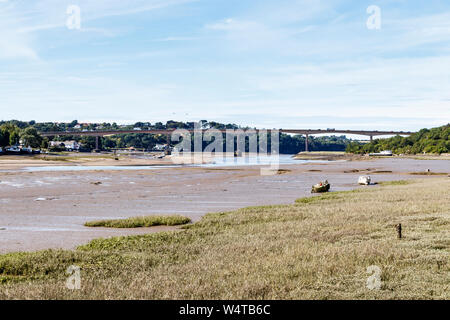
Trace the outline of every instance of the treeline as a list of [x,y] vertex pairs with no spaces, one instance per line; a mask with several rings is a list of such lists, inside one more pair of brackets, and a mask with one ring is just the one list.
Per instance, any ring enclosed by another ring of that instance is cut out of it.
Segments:
[[29,146],[33,148],[37,148],[46,147],[47,145],[44,140],[39,134],[37,129],[32,126],[19,126],[13,123],[0,122],[0,147],[4,148],[5,147],[10,146],[17,145],[21,143],[26,146]]
[[[166,136],[151,135],[145,134],[134,133],[132,134],[121,134],[110,137],[105,137],[102,143],[104,148],[126,148],[131,147],[147,149],[151,149],[157,144],[166,144]],[[309,151],[345,151],[347,144],[351,141],[344,136],[331,136],[313,137],[309,136]],[[292,136],[281,133],[280,138],[279,148],[281,154],[293,154],[305,151],[305,137],[300,135]],[[246,139],[246,151],[249,151],[249,143]],[[208,142],[203,142],[203,149],[210,143]],[[90,144],[94,144],[95,140],[91,138]],[[225,134],[224,137],[224,150],[226,149],[225,142]],[[269,152],[270,150],[270,143],[269,145]]]
[[[308,141],[309,151],[345,151],[346,147],[352,140],[348,139],[344,136],[318,136],[320,137],[309,136]],[[285,154],[294,154],[300,152],[304,152],[306,147],[305,143],[306,137],[301,135],[296,135],[292,136],[285,134],[280,134],[280,153]]]
[[450,143],[449,139],[450,133],[450,123],[444,126],[430,129],[423,129],[416,133],[408,137],[397,136],[386,139],[375,139],[372,143],[364,144],[353,142],[349,143],[346,149],[347,152],[352,153],[361,154],[379,152],[385,150],[390,150],[396,154],[409,154],[430,153],[435,154],[450,153]]
[[[5,145],[12,145],[17,144],[19,140],[28,145],[35,148],[39,147],[43,148],[47,148],[49,143],[48,139],[39,136],[37,132],[84,131],[107,130],[122,131],[120,130],[183,129],[194,129],[196,124],[193,122],[188,122],[168,121],[164,124],[160,122],[152,124],[148,122],[140,122],[130,125],[119,125],[115,123],[82,124],[76,120],[66,123],[56,123],[52,122],[38,123],[34,121],[26,122],[14,120],[8,122],[0,121],[0,126],[8,128],[9,135],[5,136]],[[167,144],[166,135],[152,135],[140,133],[137,130],[136,133],[127,133],[101,138],[101,149],[131,148],[131,147],[149,150],[153,149],[157,144]],[[309,136],[309,151],[345,151],[347,145],[352,141],[343,136],[325,136],[317,137]],[[300,152],[305,151],[305,137],[300,135],[293,136],[285,134],[280,134],[280,153],[287,154],[294,154]],[[83,146],[83,150],[89,151],[95,148],[95,137],[83,136],[55,136],[52,141],[67,141],[71,140],[79,142]],[[214,128],[219,129],[251,129],[248,127],[242,127],[235,124],[224,124],[212,121],[203,120],[198,123],[204,129]],[[54,151],[58,151],[58,147],[54,147]],[[205,142],[205,146],[209,143]],[[246,144],[248,147],[248,140]]]

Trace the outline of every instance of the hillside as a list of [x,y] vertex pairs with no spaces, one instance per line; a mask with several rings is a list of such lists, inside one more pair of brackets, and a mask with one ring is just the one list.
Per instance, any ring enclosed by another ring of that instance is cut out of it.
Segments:
[[[46,149],[49,145],[48,139],[39,136],[37,132],[45,132],[72,131],[76,132],[84,130],[88,131],[105,130],[119,131],[124,130],[132,130],[137,129],[135,133],[129,133],[119,134],[101,139],[100,143],[102,150],[107,150],[117,148],[128,148],[132,147],[150,150],[158,144],[166,144],[166,135],[152,135],[139,133],[139,130],[164,129],[173,129],[177,128],[186,129],[194,129],[195,122],[181,122],[170,120],[164,124],[160,122],[153,123],[145,122],[138,122],[134,124],[124,125],[119,125],[115,123],[80,123],[76,120],[66,123],[47,122],[43,123],[38,123],[34,121],[26,122],[15,120],[9,121],[0,121],[0,147],[17,144],[21,140],[25,141],[31,146],[36,148],[40,147]],[[344,151],[348,143],[352,141],[344,136],[321,136],[317,137],[309,136],[309,151]],[[305,137],[300,135],[295,135],[281,134],[279,147],[282,154],[295,154],[299,152],[305,151]],[[83,136],[62,136],[60,137],[54,137],[52,141],[61,141],[72,140],[76,141],[82,145],[84,150],[90,150],[95,149],[96,144],[95,137]],[[203,129],[215,128],[216,129],[251,129],[248,127],[242,127],[235,124],[222,124],[217,122],[202,120],[201,123]],[[51,151],[60,151],[55,146]],[[248,150],[248,140],[246,143],[246,150]],[[204,147],[206,147],[206,141]]]
[[360,154],[374,152],[379,152],[383,150],[390,150],[397,154],[407,154],[430,153],[436,154],[449,153],[450,151],[450,143],[449,139],[450,133],[450,124],[447,125],[430,129],[423,129],[416,133],[408,137],[397,136],[386,139],[375,139],[372,143],[364,144],[353,142],[349,143],[346,149],[346,152]]

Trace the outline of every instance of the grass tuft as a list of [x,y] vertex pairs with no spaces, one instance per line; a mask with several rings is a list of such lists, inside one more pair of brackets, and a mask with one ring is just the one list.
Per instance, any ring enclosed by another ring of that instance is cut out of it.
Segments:
[[450,174],[448,173],[432,172],[412,172],[408,174],[412,175],[416,175],[431,176],[445,176]]
[[143,227],[162,226],[160,225],[169,226],[173,226],[186,224],[192,221],[189,218],[178,215],[173,215],[171,216],[149,216],[135,217],[124,219],[106,220],[102,220],[87,222],[85,224],[86,227],[97,227],[120,228],[138,228]]
[[407,185],[412,183],[412,182],[408,180],[398,180],[394,181],[387,181],[379,182],[378,184],[385,186],[390,186]]
[[339,191],[324,193],[320,195],[296,199],[298,200],[294,201],[298,204],[308,204],[315,203],[328,200],[332,200],[345,199],[346,195],[359,192],[363,191],[360,189],[354,189],[356,190],[343,191]]

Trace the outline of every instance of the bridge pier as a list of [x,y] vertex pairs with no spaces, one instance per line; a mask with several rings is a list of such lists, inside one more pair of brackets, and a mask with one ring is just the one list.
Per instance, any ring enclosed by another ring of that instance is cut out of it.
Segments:
[[98,152],[101,150],[99,149],[100,143],[100,136],[96,136],[95,149],[95,150],[93,151]]
[[305,152],[309,152],[309,134],[306,134],[305,137],[306,137],[305,142]]
[[373,135],[370,135],[370,142],[373,142]]

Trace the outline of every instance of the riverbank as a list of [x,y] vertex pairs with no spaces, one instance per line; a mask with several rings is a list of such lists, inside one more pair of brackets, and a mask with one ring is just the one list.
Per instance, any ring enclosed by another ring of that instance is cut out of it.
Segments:
[[[182,231],[92,241],[74,251],[45,251],[23,254],[0,255],[0,280],[0,299],[247,299],[449,299],[450,249],[448,230],[450,223],[450,200],[448,192],[450,181],[447,177],[381,185],[350,192],[338,192],[287,205],[251,207],[229,212],[210,214]],[[65,288],[66,270],[71,264],[81,267],[81,290],[72,291]],[[372,274],[366,272],[371,265],[380,270],[379,290],[367,288],[367,281]],[[398,240],[395,226],[400,222],[403,228],[403,238]]]
[[[110,167],[117,166],[127,167],[140,166],[166,166],[188,164],[211,163],[218,159],[206,154],[202,153],[200,157],[192,152],[192,156],[185,157],[169,156],[162,156],[162,154],[157,152],[143,153],[132,153],[115,155],[110,153],[67,153],[34,155],[12,156],[7,155],[0,156],[0,171],[11,170],[20,170],[31,167],[38,167],[43,168],[47,167],[64,166]],[[380,157],[372,157],[341,152],[302,152],[292,156],[292,160],[309,161],[370,161],[380,159]],[[397,159],[436,160],[450,160],[450,154],[443,154],[441,155],[404,155],[391,157]],[[242,157],[234,158],[232,154],[224,154],[227,159],[233,159],[243,162],[248,155],[246,154]],[[291,155],[281,155],[282,158],[291,157]],[[250,158],[256,157],[256,155],[251,155]]]
[[[321,151],[317,152],[301,152],[295,155],[295,159],[302,160],[323,160],[334,161],[338,160],[353,161],[367,161],[371,159],[376,159],[381,158],[376,156],[362,155],[350,153],[342,152],[324,152]],[[400,155],[395,155],[391,157],[396,158],[409,159],[424,160],[450,160],[450,154],[425,154],[411,155],[404,154]]]
[[169,165],[173,164],[170,158],[156,158],[156,154],[154,154],[155,158],[148,157],[146,158],[141,158],[131,155],[96,154],[71,153],[63,153],[59,154],[26,156],[0,156],[0,170],[19,170],[28,167],[40,167],[63,166],[140,166],[163,165]]
[[365,159],[365,157],[361,155],[351,154],[343,152],[301,152],[293,156],[296,158],[294,159],[303,160],[323,160],[332,161],[341,160],[350,161],[367,160],[367,156]]

